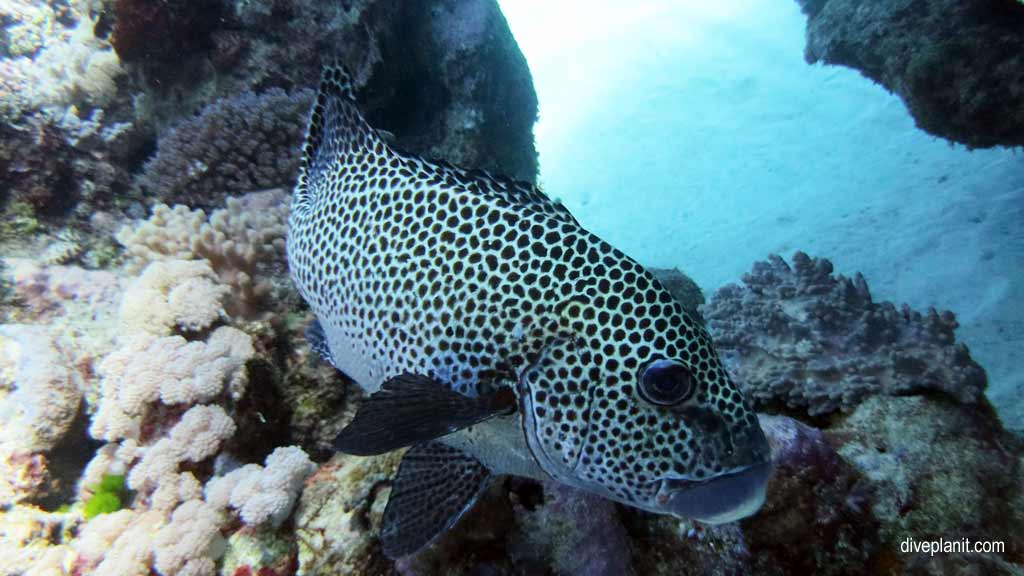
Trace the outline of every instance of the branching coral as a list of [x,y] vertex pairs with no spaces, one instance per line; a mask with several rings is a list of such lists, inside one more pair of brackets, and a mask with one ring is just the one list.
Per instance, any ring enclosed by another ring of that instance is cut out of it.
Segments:
[[211,325],[223,316],[223,302],[229,291],[227,287],[219,284],[208,262],[200,260],[194,261],[171,260],[151,263],[128,288],[124,294],[120,310],[121,327],[124,334],[135,332],[156,335],[168,335],[177,330],[198,331]]
[[160,500],[163,509],[173,508],[179,501],[174,496],[183,494],[192,495],[198,491],[200,485],[188,472],[178,475],[178,467],[185,462],[200,462],[216,454],[223,443],[235,433],[235,424],[220,406],[197,405],[189,409],[181,419],[171,430],[170,434],[144,450],[144,456],[132,469],[128,477],[129,486],[134,490],[148,493],[160,487],[165,491],[161,498],[154,497],[154,502]]
[[136,512],[132,510],[122,510],[111,514],[103,515],[87,523],[76,543],[78,558],[75,565],[75,573],[90,574],[102,574],[106,576],[135,576],[139,574],[149,574],[153,559],[153,545],[154,535],[165,522],[164,515],[158,511]]
[[888,302],[874,303],[862,275],[852,279],[832,275],[832,264],[826,259],[812,259],[802,252],[795,253],[792,268],[778,255],[754,265],[753,272],[744,276],[744,286],[728,285],[718,291],[703,311],[718,348],[730,363],[733,373],[756,405],[779,403],[817,415],[849,409],[873,394],[903,395],[931,391],[942,392],[965,404],[981,401],[987,378],[982,368],[972,360],[966,346],[957,342],[954,333],[957,323],[952,313],[930,310],[924,315],[905,306],[899,308]]
[[155,568],[165,576],[190,576],[213,575],[215,571],[215,558],[223,554],[224,540],[220,532],[220,527],[224,520],[220,512],[202,500],[194,499],[186,502],[177,508],[172,515],[171,522],[162,527],[157,533],[154,539],[155,551]]
[[206,260],[166,260],[152,262],[127,288],[120,308],[118,347],[100,363],[101,388],[90,432],[95,437],[108,441],[91,461],[82,478],[86,487],[111,474],[124,474],[133,493],[130,510],[103,515],[92,520],[108,527],[94,535],[82,534],[82,546],[101,539],[107,541],[107,552],[81,551],[86,572],[118,574],[148,573],[153,567],[162,575],[214,574],[218,558],[224,553],[225,541],[221,532],[226,526],[228,506],[238,509],[243,523],[279,525],[289,514],[307,476],[316,468],[303,451],[295,447],[279,448],[267,457],[265,466],[250,464],[206,484],[207,494],[223,493],[223,497],[204,499],[204,483],[211,475],[210,461],[224,453],[226,443],[237,431],[231,412],[243,394],[247,381],[246,361],[255,354],[251,336],[234,327],[220,324],[232,321],[221,309],[230,288],[221,283]]
[[139,439],[143,417],[152,403],[160,400],[165,404],[189,404],[213,400],[224,394],[240,395],[245,383],[244,363],[254,354],[251,337],[229,325],[214,329],[205,340],[189,341],[174,331],[178,330],[199,331],[207,329],[218,319],[227,290],[216,283],[208,264],[203,261],[172,261],[152,263],[129,288],[123,298],[120,316],[122,331],[119,348],[105,358],[98,369],[102,377],[100,402],[90,429],[94,437],[114,441],[125,438]]
[[235,470],[222,477],[211,480],[206,486],[206,500],[214,505],[225,509],[228,505],[237,510],[246,524],[253,525],[269,522],[274,527],[279,526],[290,513],[304,481],[316,468],[303,451],[295,447],[276,448],[267,458],[264,466],[251,464]]
[[177,335],[158,338],[139,336],[109,356],[101,365],[102,385],[100,407],[95,416],[90,430],[94,437],[112,441],[124,438],[138,438],[143,417],[152,402],[160,400],[165,404],[186,404],[212,400],[229,393],[240,396],[246,380],[242,367],[253,352],[250,336],[231,327],[220,327],[212,333],[207,341],[189,342]]
[[[227,199],[225,208],[212,211],[208,218],[204,211],[179,205],[172,207],[162,204],[155,206],[151,217],[124,228],[118,233],[118,239],[129,251],[131,268],[138,268],[152,262],[174,259],[187,260],[201,259],[207,261],[219,280],[229,288],[233,297],[226,302],[227,312],[234,316],[252,316],[260,313],[259,306],[271,291],[270,282],[259,279],[261,267],[272,267],[283,260],[289,197],[284,190],[274,189]],[[183,298],[190,294],[193,289],[182,289]]]
[[205,108],[199,116],[181,123],[160,140],[155,156],[146,163],[139,184],[148,195],[170,202],[183,202],[192,206],[209,206],[218,204],[223,195],[280,186],[290,186],[296,174],[306,115],[313,98],[312,90],[302,90],[289,94],[280,89],[272,89],[262,94],[247,93],[217,102]]

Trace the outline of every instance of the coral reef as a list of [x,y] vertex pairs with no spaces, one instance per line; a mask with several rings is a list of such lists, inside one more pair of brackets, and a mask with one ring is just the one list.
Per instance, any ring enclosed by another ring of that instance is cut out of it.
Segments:
[[676,300],[682,304],[687,311],[700,315],[700,309],[705,303],[705,298],[701,289],[691,278],[677,268],[666,269],[656,268],[647,269],[660,281]]
[[[35,425],[46,433],[35,448],[42,450],[55,443],[77,413],[83,387],[93,412],[89,432],[106,442],[80,473],[77,503],[46,521],[66,526],[60,534],[38,532],[36,536],[0,535],[0,547],[31,548],[37,553],[20,555],[14,569],[45,561],[62,568],[55,573],[139,574],[155,569],[162,574],[213,574],[232,533],[264,522],[277,527],[290,514],[301,485],[315,467],[297,446],[273,450],[262,466],[235,461],[227,446],[237,446],[235,420],[248,418],[238,412],[248,394],[246,362],[255,354],[253,337],[230,324],[233,319],[222,308],[232,288],[220,282],[207,260],[163,260],[151,262],[138,277],[126,282],[107,272],[92,272],[65,266],[41,267],[30,262],[13,262],[13,290],[24,300],[25,314],[39,319],[60,318],[74,326],[86,323],[77,307],[100,313],[99,341],[77,352],[95,351],[95,355],[74,359],[96,365],[85,378],[67,364],[47,334],[57,330],[78,344],[91,336],[67,331],[69,325],[4,326],[5,375],[15,384],[0,402],[4,414],[12,415],[10,431],[21,435],[16,444],[20,449]],[[41,451],[3,460],[6,464],[21,466],[22,472],[4,471],[12,496],[4,500],[28,520],[46,514],[30,504],[35,489],[47,476],[46,454]],[[226,500],[204,498],[204,493],[224,484],[236,484]],[[47,418],[23,418],[24,407],[45,403]],[[88,289],[78,284],[95,276],[105,281]],[[70,381],[76,384],[67,403],[60,395]],[[120,485],[131,490],[109,490],[111,478],[122,478]],[[30,336],[31,349],[13,337]]]
[[51,453],[70,431],[77,416],[82,398],[82,375],[70,362],[49,326],[0,325],[0,507],[37,499],[60,487],[49,485],[57,479],[51,477],[50,462],[53,458]]
[[397,471],[401,453],[394,453],[376,457],[362,458],[340,455],[323,465],[308,481],[299,501],[295,515],[295,533],[299,543],[298,560],[298,574],[372,574],[383,573],[389,563],[384,557],[376,536],[390,489],[390,480]]
[[302,89],[289,94],[277,87],[260,94],[246,93],[217,101],[203,109],[200,115],[181,123],[161,137],[155,154],[145,165],[137,183],[146,195],[160,198],[167,202],[181,202],[193,207],[220,205],[225,194],[278,187],[292,188],[297,170],[306,118],[313,96],[312,90]]
[[614,503],[555,482],[543,483],[544,505],[531,510],[520,505],[515,508],[518,515],[516,533],[511,537],[510,550],[519,566],[548,567],[557,575],[587,574],[597,576],[627,575],[633,573],[633,558],[628,534],[620,521]]
[[928,132],[971,147],[1024,146],[1024,113],[1018,103],[1024,98],[1024,39],[1019,32],[1024,25],[1024,4],[1015,0],[928,0],[924,2],[909,0],[797,0],[808,17],[805,59],[810,63],[821,61],[851,67],[898,95],[904,102],[919,127]]
[[0,392],[3,396],[0,413],[0,445],[14,445],[31,452],[51,450],[68,430],[79,408],[82,392],[81,375],[68,364],[67,358],[47,327],[24,325],[0,325]]
[[235,508],[246,525],[257,525],[268,522],[276,529],[290,513],[305,480],[316,468],[303,451],[295,447],[277,448],[268,456],[264,467],[254,464],[246,465],[213,480],[206,486],[206,500],[219,508]]
[[281,188],[226,198],[226,207],[212,211],[208,218],[203,210],[177,205],[172,208],[164,204],[156,205],[150,218],[122,228],[116,237],[129,253],[129,267],[135,269],[150,263],[169,259],[188,260],[205,260],[221,282],[230,287],[233,298],[225,304],[227,313],[237,316],[257,316],[266,312],[265,299],[273,290],[272,284],[260,272],[269,269],[279,272],[283,269],[284,246],[289,200],[287,192]]
[[117,0],[113,4],[115,22],[113,27],[111,42],[118,55],[126,62],[137,62],[144,65],[156,75],[163,69],[165,74],[171,63],[187,54],[213,48],[211,34],[217,21],[224,16],[224,7],[221,2],[197,3],[180,0],[155,3],[132,0]]
[[[4,519],[0,526],[1,572],[36,574],[291,574],[300,565],[292,511],[315,464],[291,439],[323,457],[346,414],[344,380],[294,345],[309,318],[296,310],[282,257],[288,195],[285,190],[249,191],[291,184],[306,113],[323,54],[337,54],[358,73],[361,100],[403,148],[534,180],[537,164],[531,130],[537,107],[528,70],[493,0],[405,5],[377,0],[340,4],[218,1],[214,5],[78,0],[40,4],[19,1],[3,5],[0,63],[0,178],[4,252],[23,257],[4,261],[3,392],[0,402],[5,434],[19,434],[16,451],[4,455]],[[378,520],[387,492],[386,483],[346,496],[359,523],[371,498]],[[385,567],[372,531],[359,528],[359,538]],[[398,459],[382,458],[383,473],[356,476],[388,479]],[[49,419],[24,417],[42,402],[52,403]],[[366,566],[363,547],[345,551],[355,565]],[[38,334],[27,347],[9,330]],[[323,485],[320,495],[337,497],[337,486]],[[42,440],[26,452],[33,434]],[[144,206],[158,204],[146,220]]]
[[825,433],[787,417],[761,415],[760,420],[772,446],[772,455],[776,468],[766,503],[760,513],[740,523],[743,539],[751,554],[749,561],[755,573],[818,573],[855,574],[872,572],[870,563],[880,548],[876,519],[872,515],[869,505],[872,486],[858,474],[857,470],[839,456]]
[[0,87],[5,97],[0,100],[0,118],[16,119],[29,110],[42,109],[63,113],[72,106],[82,110],[107,104],[115,97],[118,77],[123,74],[119,59],[108,42],[93,33],[97,21],[90,9],[89,2],[40,3],[23,0],[13,0],[4,4],[0,17],[5,23],[7,33],[0,37],[3,42],[0,52],[6,58],[0,59]]
[[943,393],[965,404],[981,403],[986,382],[985,371],[972,360],[966,346],[957,342],[954,333],[957,324],[952,312],[938,312],[933,309],[924,314],[886,302],[874,303],[863,277],[858,274],[853,279],[832,275],[832,264],[826,259],[812,259],[802,252],[795,253],[792,267],[777,255],[755,264],[751,273],[744,276],[742,286],[731,284],[718,290],[703,311],[720,353],[757,407],[779,403],[789,409],[803,409],[812,417],[852,408],[867,397],[878,394],[903,395],[931,391]]
[[[331,442],[361,393],[312,355],[300,335],[310,319],[289,285],[283,254],[288,197],[310,93],[324,55],[337,55],[354,71],[360,99],[373,123],[392,133],[397,147],[533,181],[537,165],[531,130],[537,107],[528,69],[494,0],[433,0],[429,2],[221,0],[211,3],[73,0],[38,3],[15,0],[0,7],[5,32],[0,38],[0,242],[25,258],[4,260],[0,372],[0,574],[229,574],[233,576],[304,574],[585,574],[1012,573],[1024,552],[1016,527],[1024,524],[1021,445],[1003,431],[983,400],[984,373],[955,339],[953,315],[873,303],[863,279],[834,276],[829,262],[796,255],[791,266],[777,258],[757,265],[744,283],[720,290],[702,310],[735,375],[762,409],[787,413],[761,417],[778,467],[761,514],[734,525],[712,527],[628,509],[562,485],[500,478],[453,530],[416,558],[385,559],[376,535],[401,453],[365,458],[330,454]],[[901,540],[944,537],[1003,540],[1005,553],[932,557],[899,552]],[[931,52],[909,35],[878,48],[912,45],[916,60],[882,59],[880,79],[902,65],[916,79],[907,90],[936,80],[930,62],[971,47],[943,46]],[[660,280],[695,314],[704,301],[698,286],[677,270],[655,270]],[[998,109],[970,84],[950,84],[932,95],[948,101],[949,90],[974,91],[954,122],[983,122],[982,109]],[[841,1],[820,0],[804,4],[824,29]],[[995,62],[1014,39],[1005,39],[982,62]],[[996,140],[973,128],[971,146]],[[890,21],[919,15],[886,14]]]
[[[29,126],[19,130],[0,124],[0,182],[6,191],[2,197],[9,202],[16,202],[29,209],[29,219],[37,213],[44,214],[58,212],[73,203],[76,189],[73,164],[75,151],[55,126],[41,122],[35,122]],[[34,227],[24,224],[19,227],[13,227],[4,235],[9,237],[34,231]],[[18,206],[8,206],[8,210],[12,212]]]
[[0,216],[0,241],[10,253],[35,254],[41,247],[27,243],[47,225],[66,227],[82,242],[50,239],[52,260],[102,268],[116,259],[115,250],[94,225],[98,209],[118,219],[126,214],[137,218],[144,206],[157,201],[210,210],[222,207],[226,195],[291,184],[311,93],[324,59],[337,55],[357,72],[361,99],[379,124],[394,133],[398,145],[415,152],[533,180],[536,175],[536,154],[531,137],[537,106],[528,69],[494,0],[403,4],[380,0],[363,0],[342,5],[313,2],[282,3],[269,0],[207,3],[73,0],[38,4],[17,0],[0,8],[5,33],[0,36]]
[[[715,337],[728,343],[746,329],[750,337],[728,351],[741,378],[763,383],[777,370],[776,359],[816,366],[837,353],[849,375],[880,366],[887,385],[865,386],[856,377],[836,378],[820,385],[822,392],[794,394],[800,385],[759,387],[758,402],[767,409],[784,409],[796,417],[761,414],[776,468],[764,507],[758,514],[733,525],[711,526],[621,507],[564,486],[514,479],[497,483],[450,533],[419,555],[393,563],[396,573],[412,575],[501,573],[602,574],[819,574],[906,573],[959,569],[1008,574],[1024,543],[1011,527],[1024,521],[1024,491],[1015,482],[1024,448],[1003,430],[981,395],[985,377],[972,381],[973,362],[955,371],[958,352],[951,318],[936,314],[923,315],[872,302],[864,279],[833,275],[830,263],[798,254],[792,267],[777,258],[757,264],[743,285],[718,292],[704,309]],[[382,556],[375,537],[397,455],[370,458],[336,456],[309,480],[296,513],[300,574],[325,573],[373,574],[386,572],[392,564]],[[940,561],[900,551],[903,540],[960,537],[1002,541],[1007,548],[999,554],[951,555]],[[924,357],[935,369],[927,385],[912,385],[903,366],[907,357]],[[807,391],[819,390],[819,384],[807,383]]]
[[[114,42],[125,61],[123,66],[139,74],[139,88],[146,94],[144,122],[161,129],[228,95],[313,85],[325,54],[339,56],[355,73],[366,108],[377,124],[395,135],[400,146],[425,155],[440,156],[464,166],[496,170],[532,181],[536,174],[536,156],[531,135],[537,105],[528,68],[494,0],[436,1],[412,4],[367,0],[338,4],[303,1],[286,3],[269,0],[217,2],[197,15],[182,2],[170,2],[157,9],[145,8],[147,3],[127,0],[117,2]],[[168,46],[188,45],[184,53],[175,50],[175,67],[149,65],[121,50],[116,26],[133,31],[141,20],[133,4],[151,12],[144,29],[150,38],[168,37],[175,41],[153,43],[152,50],[166,52]],[[247,166],[242,169],[252,174],[275,168]],[[277,122],[287,123],[290,113],[286,108]],[[255,104],[257,97],[242,97]]]
[[889,546],[898,547],[901,540],[910,536],[919,541],[953,536],[978,540],[1004,539],[1010,558],[1024,551],[1024,540],[1016,528],[1024,519],[1024,491],[1019,481],[1022,465],[1020,443],[1003,431],[991,410],[972,409],[947,401],[935,401],[923,396],[892,398],[878,396],[868,400],[826,432],[840,455],[872,483],[871,512],[879,524],[879,535]]

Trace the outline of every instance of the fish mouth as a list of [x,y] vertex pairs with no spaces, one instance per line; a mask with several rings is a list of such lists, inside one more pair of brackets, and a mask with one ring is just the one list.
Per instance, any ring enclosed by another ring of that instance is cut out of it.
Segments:
[[697,481],[678,478],[663,479],[657,497],[658,502],[669,512],[677,516],[691,518],[707,524],[721,524],[735,521],[752,515],[758,511],[764,502],[767,483],[773,469],[770,459],[762,462],[702,481]]

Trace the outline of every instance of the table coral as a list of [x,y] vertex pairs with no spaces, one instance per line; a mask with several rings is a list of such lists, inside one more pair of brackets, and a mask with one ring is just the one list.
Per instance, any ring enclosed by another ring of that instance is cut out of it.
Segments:
[[742,285],[730,284],[718,290],[704,309],[709,329],[732,374],[757,406],[768,406],[777,403],[792,409],[801,409],[813,416],[851,409],[866,398],[878,394],[897,395],[937,391],[965,404],[981,403],[987,380],[983,369],[973,361],[966,346],[956,341],[954,330],[957,325],[953,312],[938,312],[933,309],[924,314],[888,302],[874,303],[863,276],[833,276],[831,262],[796,252],[792,267],[777,255],[755,264],[751,273],[744,276]]

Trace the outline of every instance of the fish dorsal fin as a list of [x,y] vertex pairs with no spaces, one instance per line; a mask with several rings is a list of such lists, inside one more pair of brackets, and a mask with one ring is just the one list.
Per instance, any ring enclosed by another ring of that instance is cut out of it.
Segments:
[[482,169],[466,170],[455,167],[443,162],[437,162],[443,167],[454,173],[462,184],[488,198],[500,198],[510,204],[524,207],[530,210],[539,212],[565,222],[578,226],[578,222],[563,204],[550,198],[538,187],[530,183],[492,174]]
[[342,64],[334,63],[324,67],[315,101],[311,110],[297,179],[295,199],[300,205],[310,201],[329,185],[330,179],[339,168],[338,160],[341,155],[363,149],[382,152],[385,146],[381,138],[369,125],[360,112],[356,101],[352,77]]
[[501,389],[493,394],[472,398],[461,394],[429,377],[415,374],[402,374],[386,381],[379,390],[362,401],[354,419],[336,438],[334,446],[337,451],[357,455],[375,455],[435,439],[496,416],[509,413],[516,408],[515,394],[509,389]]
[[405,455],[393,483],[382,521],[381,538],[384,553],[392,559],[413,554],[428,545],[453,526],[464,513],[470,509],[488,485],[489,471],[475,459],[459,450],[434,441],[412,447]]

